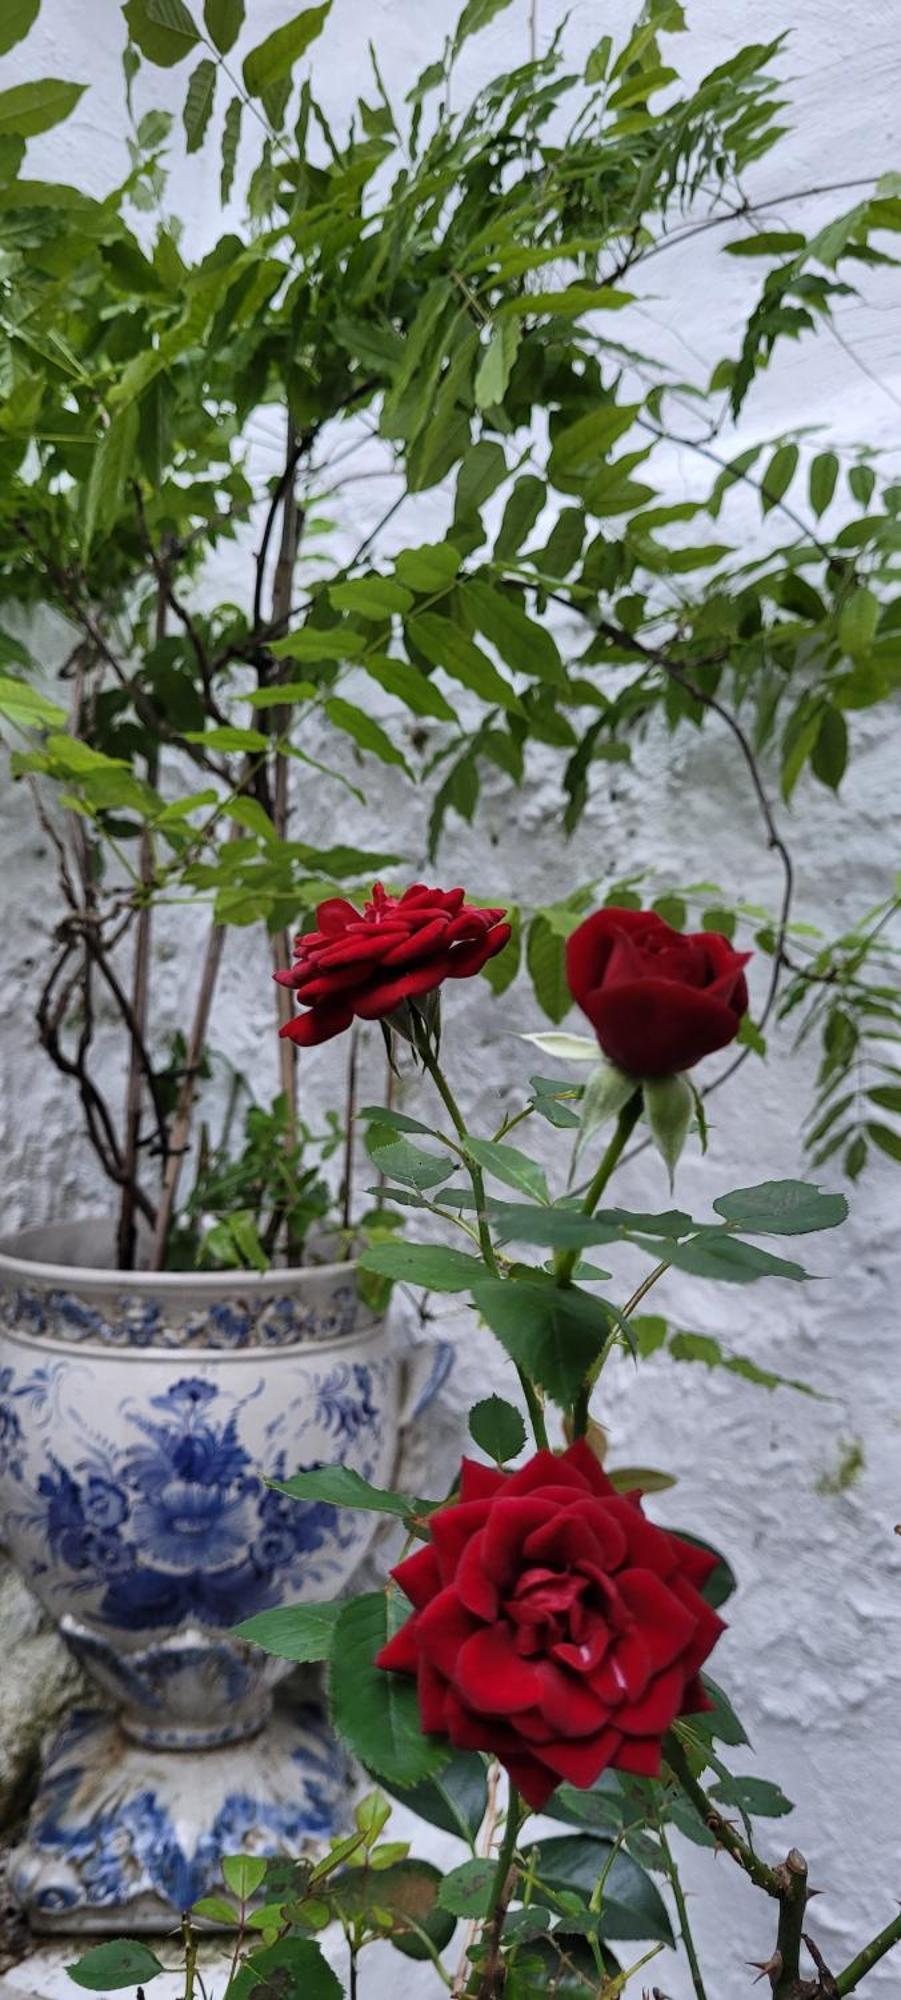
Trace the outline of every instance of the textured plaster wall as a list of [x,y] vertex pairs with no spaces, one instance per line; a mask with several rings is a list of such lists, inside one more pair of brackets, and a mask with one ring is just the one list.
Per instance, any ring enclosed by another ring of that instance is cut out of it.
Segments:
[[[604,1411],[616,1460],[669,1467],[679,1484],[653,1507],[659,1519],[709,1532],[732,1557],[740,1583],[716,1665],[754,1739],[738,1766],[776,1777],[799,1808],[791,1827],[822,1893],[810,1918],[828,1960],[838,1964],[895,1910],[901,1890],[901,1552],[892,1528],[901,1515],[901,1366],[898,1359],[898,1180],[888,1166],[869,1175],[844,1234],[813,1242],[808,1261],[823,1280],[808,1287],[717,1288],[674,1279],[657,1296],[677,1324],[713,1332],[762,1363],[815,1382],[828,1400],[814,1401],[659,1361],[611,1369]],[[771,904],[779,887],[729,742],[712,730],[640,748],[633,772],[598,770],[591,809],[570,847],[556,834],[557,776],[550,753],[536,755],[522,793],[489,778],[476,829],[450,825],[440,877],[539,903],[588,877],[648,867],[661,883],[715,878],[730,892]],[[678,58],[699,74],[741,41],[794,29],[782,67],[793,79],[794,131],[750,180],[758,199],[897,165],[898,0],[794,0],[694,1]],[[0,1031],[4,1084],[0,1112],[5,1217],[9,1226],[96,1206],[100,1191],[85,1160],[75,1103],[35,1053],[29,1009],[53,907],[47,856],[22,795],[6,789],[0,802],[7,1003]],[[849,447],[866,437],[897,463],[901,398],[897,284],[879,274],[866,280],[871,305],[846,302],[837,334],[784,353],[754,393],[741,441],[801,422]],[[864,716],[854,722],[855,757],[838,806],[806,782],[787,821],[798,864],[799,910],[831,931],[887,890],[897,813],[899,738]],[[113,0],[45,0],[39,30],[4,65],[3,82],[39,68],[92,85],[68,126],[33,145],[33,169],[102,191],[125,165],[119,89],[120,13]],[[679,1200],[698,1209],[724,1187],[800,1170],[799,1129],[808,1099],[811,1065],[778,1036],[766,1069],[750,1065],[715,1104],[710,1154],[680,1169]],[[631,334],[696,381],[734,339],[748,282],[707,236],[647,267]],[[456,10],[449,0],[337,0],[316,57],[316,84],[331,114],[339,116],[365,81],[365,41],[374,36],[390,90],[424,64]],[[530,1063],[514,1033],[539,1025],[525,988],[496,1006],[477,982],[451,994],[447,1048],[465,1106],[490,1130]],[[683,1865],[712,2000],[737,2000],[773,1941],[769,1913],[726,1859],[686,1848]],[[242,932],[227,945],[215,1041],[267,1091],[276,1084],[267,966]],[[415,873],[423,867],[426,808],[371,766],[367,812],[323,786],[308,819],[309,835],[403,848]],[[510,1390],[504,1362],[462,1314],[441,1310],[432,1330],[455,1338],[459,1363],[432,1426],[435,1455],[447,1464],[465,1404],[492,1385]],[[184,1019],[206,930],[203,916],[183,913],[165,924],[159,1000],[171,1026]],[[174,198],[188,216],[191,247],[206,245],[215,226],[218,170],[207,154],[175,175]],[[470,76],[527,52],[527,6],[518,0],[469,53]],[[628,19],[626,6],[577,0],[570,13],[576,50]],[[330,1050],[303,1063],[304,1100],[315,1109],[339,1099],[340,1055]],[[385,501],[374,479],[338,514],[342,544],[352,548]],[[866,1466],[848,1493],[823,1496],[816,1484],[836,1468],[843,1440],[863,1439]],[[646,1155],[622,1176],[622,1200],[643,1206],[663,1201],[662,1170]],[[426,494],[397,521],[398,537],[441,532],[445,501]],[[685,1969],[661,1960],[653,1975],[672,2000],[689,2000]],[[668,478],[673,497],[697,490],[697,467],[674,452]],[[152,72],[157,100],[179,108],[185,75]],[[260,35],[286,16],[286,0],[250,0]],[[272,424],[254,426],[254,448],[274,469],[280,444]],[[373,1977],[377,2000],[397,1984],[398,1960],[387,1954]],[[537,0],[542,43],[563,14],[562,0]],[[901,1975],[886,1963],[866,1989],[889,2000]],[[404,1985],[426,1992],[432,1975],[404,1965]],[[47,663],[60,658],[61,636],[46,621]],[[373,1035],[371,1096],[381,1081],[380,1043]],[[809,201],[808,222],[829,209]]]

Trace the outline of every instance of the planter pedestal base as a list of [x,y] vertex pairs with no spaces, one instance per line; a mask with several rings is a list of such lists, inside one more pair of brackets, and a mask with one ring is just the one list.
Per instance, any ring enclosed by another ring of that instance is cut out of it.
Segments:
[[239,1853],[297,1856],[343,1828],[350,1794],[347,1765],[319,1709],[276,1703],[271,1719],[254,1738],[221,1749],[149,1749],[128,1739],[108,1710],[76,1709],[49,1749],[24,1839],[11,1858],[10,1885],[36,1932],[74,1934],[164,1932],[202,1896],[222,1891],[221,1856]]

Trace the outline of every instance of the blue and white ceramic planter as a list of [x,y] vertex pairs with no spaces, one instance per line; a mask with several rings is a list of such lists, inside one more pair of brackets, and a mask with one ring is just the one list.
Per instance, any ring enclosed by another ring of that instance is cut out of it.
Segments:
[[345,1590],[373,1538],[376,1517],[287,1500],[265,1483],[317,1465],[343,1463],[377,1484],[391,1483],[403,1421],[426,1403],[448,1362],[441,1350],[420,1350],[414,1375],[358,1296],[351,1263],[256,1274],[122,1274],[103,1266],[110,1232],[92,1223],[34,1231],[0,1246],[0,1516],[12,1558],[116,1713],[74,1718],[48,1756],[43,1783],[14,1870],[14,1887],[38,1928],[105,1929],[162,1923],[215,1883],[226,1826],[233,1848],[292,1852],[339,1819],[346,1779],[339,1751],[310,1719],[281,1713],[272,1725],[273,1688],[290,1668],[232,1636],[238,1620],[281,1603],[333,1598]]

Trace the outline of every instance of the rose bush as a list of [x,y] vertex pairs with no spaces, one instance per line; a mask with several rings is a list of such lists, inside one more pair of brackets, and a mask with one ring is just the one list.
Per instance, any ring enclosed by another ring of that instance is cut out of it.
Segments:
[[611,907],[593,913],[570,936],[567,947],[567,980],[574,999],[590,1021],[604,1054],[619,1068],[637,1077],[658,1078],[688,1069],[735,1038],[749,1002],[743,967],[751,954],[736,952],[726,938],[716,933],[681,934],[654,912]]
[[639,1495],[618,1493],[583,1439],[559,1456],[540,1450],[512,1475],[466,1459],[462,1462],[459,1499],[429,1517],[429,1542],[392,1571],[415,1611],[378,1655],[377,1665],[415,1676],[422,1727],[461,1748],[496,1754],[530,1806],[540,1810],[561,1781],[589,1787],[608,1766],[649,1777],[659,1773],[661,1739],[676,1717],[711,1707],[697,1676],[725,1626],[699,1593],[718,1558],[645,1520]]
[[274,974],[277,981],[291,988],[307,1010],[286,1024],[279,1032],[301,1046],[315,1046],[345,1031],[355,1016],[368,1020],[385,1019],[405,1002],[433,991],[446,979],[473,976],[504,947],[511,934],[502,909],[467,906],[463,888],[441,890],[414,883],[397,899],[377,883],[362,913],[344,898],[332,898],[317,906],[317,930],[296,938],[292,969]]

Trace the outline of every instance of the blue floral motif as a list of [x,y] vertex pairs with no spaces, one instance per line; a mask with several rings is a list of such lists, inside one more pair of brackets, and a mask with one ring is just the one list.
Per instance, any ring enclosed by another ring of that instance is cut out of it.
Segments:
[[[119,1421],[138,1434],[120,1451],[93,1442],[88,1455],[67,1465],[49,1451],[37,1480],[38,1511],[27,1517],[53,1560],[102,1595],[93,1615],[108,1626],[137,1632],[176,1628],[191,1618],[219,1628],[278,1603],[300,1580],[321,1588],[340,1566],[338,1559],[361,1537],[359,1522],[323,1503],[296,1503],[268,1488],[240,1439],[241,1409],[263,1391],[261,1381],[238,1403],[204,1377],[185,1375],[140,1409],[124,1406]],[[335,1367],[310,1385],[313,1391],[269,1426],[268,1476],[284,1480],[300,1468],[296,1445],[310,1427],[334,1437],[337,1462],[365,1436],[377,1456],[383,1429],[378,1384],[384,1386],[384,1364],[352,1363]],[[19,1438],[10,1397],[30,1395],[52,1407],[52,1384],[30,1378],[16,1389],[7,1370],[6,1399],[0,1402],[0,1442]],[[285,1426],[292,1438],[292,1452],[272,1433]],[[42,1559],[33,1573],[47,1576],[49,1564]]]
[[316,1710],[298,1712],[298,1747],[290,1755],[298,1775],[293,1803],[253,1797],[246,1791],[229,1792],[191,1853],[182,1848],[168,1804],[151,1785],[79,1820],[79,1796],[93,1775],[91,1759],[103,1747],[97,1733],[98,1716],[90,1710],[75,1710],[52,1751],[29,1833],[27,1861],[14,1880],[14,1892],[29,1901],[31,1871],[57,1856],[65,1866],[67,1881],[43,1884],[34,1905],[49,1915],[86,1904],[95,1909],[122,1906],[151,1892],[178,1914],[219,1885],[221,1855],[242,1851],[294,1854],[306,1838],[331,1834],[346,1775],[341,1754]]
[[240,1350],[249,1347],[283,1347],[300,1343],[326,1342],[348,1336],[371,1320],[350,1275],[330,1284],[314,1307],[303,1293],[252,1291],[247,1297],[216,1300],[184,1306],[134,1292],[103,1297],[102,1308],[73,1293],[50,1287],[0,1287],[0,1325],[36,1336],[46,1335],[72,1343],[95,1342],[115,1347]]

